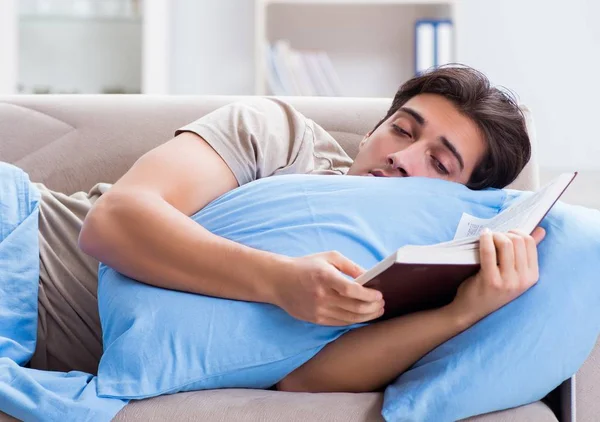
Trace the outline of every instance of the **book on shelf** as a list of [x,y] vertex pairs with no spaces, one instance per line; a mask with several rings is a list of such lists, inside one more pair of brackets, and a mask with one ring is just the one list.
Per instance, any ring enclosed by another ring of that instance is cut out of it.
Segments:
[[[268,48],[268,52],[270,52],[272,65],[270,69],[273,73],[268,77],[269,87],[274,95],[295,95],[296,87],[289,69],[290,69],[288,56],[289,44],[285,40],[274,44]],[[271,80],[279,82],[272,85],[271,84]],[[277,94],[276,93],[279,89],[281,93]]]
[[266,45],[266,69],[267,85],[272,94],[277,96],[281,96],[286,95],[286,89],[284,85],[283,79],[285,76],[279,74],[278,67],[275,61],[276,59],[274,49],[274,47],[270,45]]
[[290,58],[290,68],[296,83],[299,95],[310,96],[314,96],[318,94],[315,88],[308,72],[308,69],[305,65],[303,58],[303,53],[296,50],[289,50]]
[[302,51],[293,49],[288,40],[279,40],[272,44],[268,44],[266,49],[267,75],[267,84],[272,94],[277,95],[335,96],[343,95],[342,83],[327,53],[323,51]]
[[356,283],[382,291],[385,304],[383,319],[418,311],[442,306],[452,301],[460,284],[467,278],[479,271],[479,235],[483,229],[487,228],[494,232],[506,232],[515,229],[531,234],[567,188],[576,176],[577,172],[562,174],[536,192],[529,195],[523,195],[510,206],[491,219],[486,220],[472,217],[464,214],[453,240],[432,245],[404,246],[355,279]]
[[316,53],[312,52],[305,52],[302,56],[310,78],[318,96],[335,96],[335,93],[333,89],[329,84],[327,77],[317,58]]
[[333,92],[335,96],[342,96],[343,92],[342,83],[338,75],[328,54],[323,51],[319,51],[315,53],[315,54],[320,65],[322,69],[328,85]]

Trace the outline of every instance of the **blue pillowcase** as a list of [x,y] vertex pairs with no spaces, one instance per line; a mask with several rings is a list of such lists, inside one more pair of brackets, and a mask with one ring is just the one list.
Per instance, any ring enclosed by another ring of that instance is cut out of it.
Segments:
[[[519,405],[539,399],[576,371],[591,350],[599,331],[600,288],[593,277],[600,269],[600,216],[595,211],[559,204],[544,221],[548,234],[540,249],[541,281],[523,296],[430,353],[386,390],[383,414],[388,420],[451,420]],[[101,359],[98,376],[98,395],[105,397],[139,398],[190,390],[235,387],[260,388],[270,387],[316,354],[323,346],[359,325],[347,327],[325,327],[299,321],[272,305],[221,299],[161,289],[134,281],[101,264],[98,295],[105,351]],[[407,244],[430,244],[452,239],[463,212],[482,218],[491,218],[519,196],[518,192],[499,190],[472,191],[459,184],[434,179],[416,178],[369,178],[354,176],[287,175],[266,178],[243,186],[220,197],[192,218],[214,233],[249,246],[291,256],[300,256],[334,249],[368,269],[400,247]],[[580,257],[577,269],[573,257]]]
[[17,167],[0,162],[0,330],[0,356],[13,361],[20,365],[26,364],[33,355],[36,343],[38,311],[39,258],[38,223],[40,193],[30,182],[27,174]]
[[[353,327],[325,327],[296,320],[277,306],[216,298],[162,289],[137,282],[101,264],[99,272],[99,308],[103,332],[104,352],[99,365],[98,391],[101,396],[139,399],[165,393],[228,387],[268,388],[311,358],[323,347]],[[463,211],[488,218],[496,214],[505,197],[503,191],[489,191],[475,194],[461,185],[433,179],[388,179],[351,176],[287,175],[265,178],[243,186],[220,197],[192,217],[213,233],[256,248],[291,256],[301,256],[335,249],[367,269],[404,244],[425,244],[451,239]]]
[[[515,407],[539,400],[563,381],[575,374],[592,350],[600,332],[600,211],[558,202],[541,223],[547,232],[546,237],[538,248],[540,275],[538,283],[521,296],[425,356],[385,390],[383,416],[390,421],[452,421],[484,413]],[[509,195],[502,208],[506,208],[523,193],[506,190]]]

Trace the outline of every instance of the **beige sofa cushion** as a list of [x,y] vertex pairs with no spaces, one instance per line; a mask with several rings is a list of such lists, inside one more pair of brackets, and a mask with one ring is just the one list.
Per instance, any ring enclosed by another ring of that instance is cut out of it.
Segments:
[[[234,421],[238,422],[271,421],[301,422],[312,421],[350,422],[383,421],[380,412],[384,395],[376,393],[349,394],[345,393],[327,393],[317,394],[235,389],[226,389],[183,393],[131,402],[115,417],[114,422],[160,421],[175,420],[179,422],[190,421],[223,422]],[[472,422],[557,422],[556,417],[544,403],[538,402],[526,406],[467,419]]]
[[[241,422],[269,421],[302,422],[312,421],[329,422],[383,422],[380,412],[383,396],[375,393],[349,394],[330,393],[326,394],[291,393],[255,390],[232,390],[217,390],[182,393],[131,402],[116,415],[112,422],[153,422],[166,421],[189,422],[228,422],[232,421]],[[551,410],[543,403],[537,402],[526,406],[465,419],[470,422],[558,422]],[[0,422],[13,422],[18,420],[0,412]]]

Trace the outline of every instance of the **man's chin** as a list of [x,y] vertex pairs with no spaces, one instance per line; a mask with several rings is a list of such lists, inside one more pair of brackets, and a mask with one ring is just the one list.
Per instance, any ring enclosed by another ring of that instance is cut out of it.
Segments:
[[346,173],[345,173],[346,175],[359,176],[363,176],[367,175],[368,171],[361,170],[353,167],[352,165]]

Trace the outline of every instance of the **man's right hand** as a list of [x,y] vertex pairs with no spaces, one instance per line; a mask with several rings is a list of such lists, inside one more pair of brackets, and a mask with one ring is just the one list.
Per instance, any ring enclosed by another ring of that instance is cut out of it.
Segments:
[[384,302],[379,291],[362,286],[346,278],[343,273],[355,278],[362,274],[364,270],[338,252],[330,251],[286,260],[276,273],[278,279],[275,283],[275,303],[295,318],[322,325],[339,326],[365,322],[377,318],[383,314]]
[[464,281],[459,287],[455,299],[447,306],[453,309],[466,328],[515,299],[537,283],[539,276],[537,245],[545,238],[545,230],[538,226],[531,235],[513,230],[508,233],[493,233],[488,231],[481,234],[479,248],[481,267],[478,273]]

